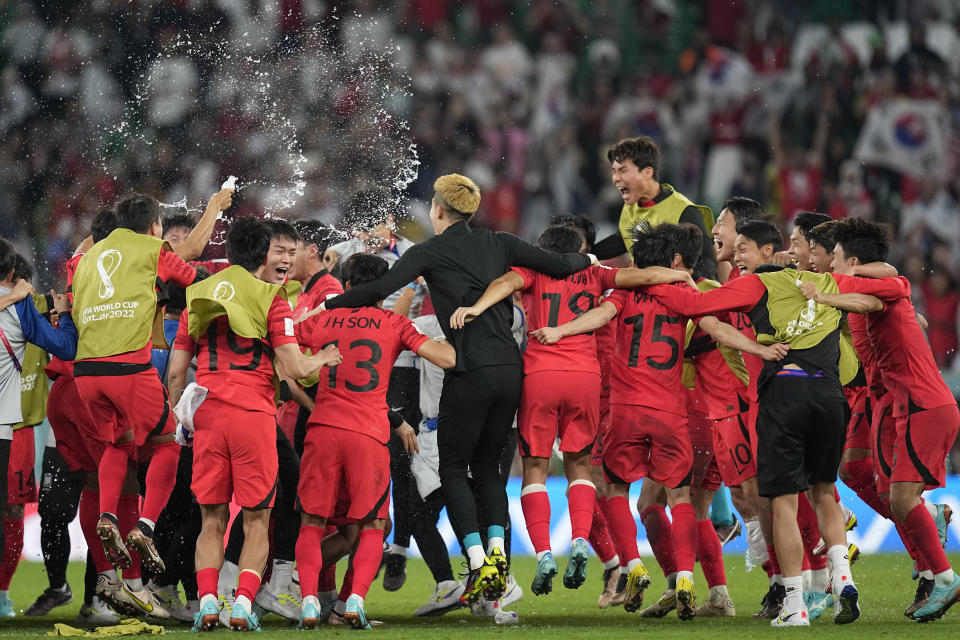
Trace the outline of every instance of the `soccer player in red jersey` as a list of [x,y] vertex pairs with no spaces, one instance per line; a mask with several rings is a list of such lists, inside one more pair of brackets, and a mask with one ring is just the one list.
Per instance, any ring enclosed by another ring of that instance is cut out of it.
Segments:
[[[941,617],[960,596],[960,578],[952,569],[942,547],[936,519],[944,517],[938,509],[934,515],[920,497],[924,490],[943,486],[945,478],[945,459],[960,429],[960,412],[951,392],[942,380],[908,295],[889,302],[880,309],[866,316],[866,329],[877,356],[877,364],[892,397],[892,413],[896,426],[889,466],[881,464],[877,472],[888,475],[890,508],[907,549],[918,563],[918,568],[932,584],[927,595],[918,588],[917,600],[907,613],[913,619],[922,622]],[[871,273],[860,266],[885,260],[888,244],[883,227],[860,219],[852,219],[836,226],[833,267],[836,273]],[[825,296],[811,288],[805,292],[815,300],[828,304],[842,304],[842,297]]]
[[[454,348],[444,341],[432,340],[418,331],[408,318],[383,309],[380,305],[327,311],[309,318],[298,328],[304,345],[315,351],[332,345],[342,348],[343,362],[321,377],[315,410],[308,421],[298,496],[303,517],[296,551],[303,603],[300,628],[315,628],[319,622],[318,579],[323,563],[321,544],[328,520],[337,514],[338,499],[349,505],[345,517],[360,522],[359,542],[353,558],[352,592],[347,601],[344,616],[350,625],[361,630],[370,628],[364,609],[364,598],[379,567],[389,501],[390,476],[388,443],[390,432],[386,395],[391,370],[398,355],[407,348],[446,370],[456,363]],[[354,254],[342,265],[346,289],[381,278],[389,268],[384,259],[368,254]]]
[[[665,486],[674,519],[674,541],[678,566],[677,581],[678,616],[691,620],[695,615],[692,573],[696,554],[698,529],[689,497],[693,458],[686,422],[686,400],[681,388],[681,347],[686,329],[685,319],[663,306],[655,295],[662,290],[676,288],[670,285],[647,287],[647,293],[638,290],[614,292],[597,308],[559,327],[538,329],[533,335],[543,344],[552,344],[565,337],[595,330],[616,315],[620,317],[611,386],[611,428],[605,444],[603,463],[607,478],[613,532],[619,555],[629,563],[628,593],[623,606],[629,611],[637,611],[642,603],[643,592],[651,581],[639,557],[636,544],[636,527],[627,502],[630,483],[646,476]],[[666,267],[681,263],[677,257],[675,226],[661,225],[651,231],[638,229],[632,249],[634,261],[638,267],[659,266]],[[736,348],[742,348],[771,357],[779,357],[780,347],[764,348],[748,340],[732,327],[706,318],[700,320],[712,335]],[[650,393],[649,389],[664,389],[664,393]]]
[[[552,348],[530,341],[524,354],[524,378],[518,417],[519,448],[523,463],[523,484],[521,499],[527,529],[538,558],[537,570],[531,589],[537,595],[549,593],[558,568],[550,547],[550,507],[545,484],[553,446],[559,435],[567,480],[572,542],[563,584],[568,588],[579,588],[585,580],[588,555],[587,543],[593,515],[596,487],[590,479],[590,451],[596,438],[599,415],[600,374],[594,335],[572,336]],[[558,326],[595,307],[597,301],[611,289],[680,281],[686,278],[685,274],[667,269],[633,269],[619,270],[596,266],[564,278],[553,278],[525,268],[515,267],[492,283],[474,305],[457,309],[451,317],[451,328],[460,330],[468,321],[518,290],[528,315],[528,330]],[[556,253],[576,253],[582,248],[583,237],[574,227],[558,225],[546,228],[538,240],[538,247]]]
[[[191,358],[197,357],[197,383],[209,392],[192,417],[195,428],[192,490],[202,508],[202,530],[197,542],[196,567],[201,609],[195,617],[194,630],[212,630],[218,623],[217,585],[223,558],[223,542],[231,499],[243,507],[245,539],[239,565],[241,570],[230,626],[238,630],[258,630],[259,623],[251,608],[268,554],[268,522],[275,495],[277,478],[276,432],[272,358],[276,358],[289,373],[301,378],[341,361],[335,346],[307,358],[299,352],[289,304],[277,294],[278,289],[261,282],[270,244],[270,232],[263,223],[252,218],[242,218],[233,223],[227,235],[227,254],[233,266],[188,290],[188,306],[182,314],[170,366],[170,390],[174,403],[180,400]],[[252,332],[259,337],[246,337],[240,334]]]

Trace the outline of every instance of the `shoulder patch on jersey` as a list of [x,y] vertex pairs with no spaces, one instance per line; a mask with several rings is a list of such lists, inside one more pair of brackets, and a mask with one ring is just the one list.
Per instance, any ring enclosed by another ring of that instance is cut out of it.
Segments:
[[294,328],[294,324],[292,318],[286,317],[284,320],[284,334],[289,337],[293,337],[295,335]]

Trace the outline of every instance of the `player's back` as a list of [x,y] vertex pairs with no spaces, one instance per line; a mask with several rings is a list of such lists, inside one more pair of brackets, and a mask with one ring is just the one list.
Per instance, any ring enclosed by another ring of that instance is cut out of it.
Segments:
[[686,399],[681,387],[682,365],[682,346],[685,340],[686,318],[676,314],[667,307],[654,295],[659,287],[673,285],[661,285],[645,290],[638,289],[615,291],[606,300],[618,308],[618,323],[617,339],[611,375],[611,404],[629,404],[646,406],[680,415],[686,415]]

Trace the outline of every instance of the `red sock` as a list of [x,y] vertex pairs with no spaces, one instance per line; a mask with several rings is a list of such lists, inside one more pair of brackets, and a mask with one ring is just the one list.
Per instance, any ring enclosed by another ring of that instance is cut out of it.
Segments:
[[619,555],[621,566],[626,566],[631,560],[639,558],[639,551],[637,545],[637,528],[626,497],[616,496],[607,499],[607,515],[610,532]]
[[106,445],[98,466],[99,502],[100,513],[109,513],[117,515],[119,500],[129,464],[135,453],[134,443],[132,441],[123,443]]
[[[300,527],[299,536],[296,543],[295,553],[300,583],[301,592],[303,596],[311,595],[316,596],[318,591],[318,583],[323,561],[321,546],[324,535],[324,528],[304,525]],[[335,579],[335,565],[333,565],[333,574]]]
[[804,549],[801,570],[803,571],[807,571],[811,570],[811,553]]
[[79,518],[81,529],[95,566],[98,572],[112,571],[113,567],[107,559],[101,543],[95,529],[100,516],[99,492],[83,488],[79,504]]
[[768,544],[767,549],[768,554],[769,558],[770,568],[767,573],[770,575],[781,575],[781,570],[778,561],[774,544]]
[[804,563],[803,570],[808,570],[812,568],[813,559],[815,558],[814,550],[819,543],[821,538],[819,527],[819,523],[815,512],[804,494],[800,494],[798,501],[798,509],[797,522],[800,533],[804,551]]
[[533,545],[536,553],[550,550],[550,544],[549,527],[551,510],[547,492],[545,488],[539,489],[544,485],[530,485],[523,490],[534,488],[526,493],[521,490],[521,505],[528,534]]
[[[693,571],[695,567],[696,556],[699,535],[696,517],[692,505],[688,503],[674,504],[671,510],[673,521],[672,528],[675,550],[677,571]],[[713,538],[717,538],[715,532]]]
[[365,597],[380,565],[384,538],[384,531],[377,529],[364,529],[360,531],[357,549],[353,559],[353,585],[350,593]]
[[24,544],[23,517],[17,518],[3,518],[3,527],[5,538],[5,546],[2,565],[0,565],[0,590],[9,590],[10,583],[19,563]]
[[644,510],[640,515],[655,557],[660,565],[665,577],[678,571],[678,566],[671,523],[663,506],[659,505],[654,505]]
[[153,446],[145,483],[146,487],[141,516],[156,523],[172,492],[175,484],[180,452],[180,446],[175,442],[168,442]]
[[[118,526],[121,533],[124,537],[136,525],[139,518],[139,496],[134,494],[125,494],[120,496],[118,503]],[[134,579],[142,577],[141,568],[141,559],[137,551],[129,550],[131,558],[131,567],[123,570],[123,577],[126,579]]]
[[861,499],[877,513],[887,519],[893,520],[888,503],[882,499],[876,490],[872,461],[869,457],[850,461],[845,464],[846,471],[852,476],[847,484],[854,490]]
[[214,568],[205,568],[197,571],[196,576],[198,588],[198,599],[206,595],[213,595],[215,598],[218,594],[219,570]]
[[594,551],[602,563],[606,563],[613,559],[616,554],[616,550],[609,533],[607,523],[600,506],[598,498],[595,502],[592,523],[588,539]]
[[834,495],[836,502],[840,503],[841,501],[841,499],[835,485],[834,486]]
[[893,520],[897,531],[910,557],[915,561],[916,569],[918,572],[928,570],[929,568],[924,557],[918,550],[911,537],[906,532],[902,524],[895,519]]
[[591,482],[575,481],[568,488],[568,507],[571,524],[571,539],[581,538],[585,539],[589,537],[596,498],[596,488]]
[[919,504],[911,510],[903,524],[904,531],[912,538],[917,550],[924,558],[929,568],[935,575],[946,571],[951,568],[950,564],[941,545],[935,522],[923,504]]
[[354,571],[351,563],[344,575],[343,582],[340,590],[338,594],[338,600],[346,602],[352,592]]
[[261,581],[261,576],[253,570],[245,569],[239,575],[236,596],[246,596],[252,603],[260,587]]
[[333,592],[337,591],[336,584],[336,564],[332,564],[328,567],[326,567],[321,570],[319,575],[317,587],[317,592]]
[[727,584],[722,554],[722,547],[710,518],[698,522],[698,553],[701,566],[709,588]]

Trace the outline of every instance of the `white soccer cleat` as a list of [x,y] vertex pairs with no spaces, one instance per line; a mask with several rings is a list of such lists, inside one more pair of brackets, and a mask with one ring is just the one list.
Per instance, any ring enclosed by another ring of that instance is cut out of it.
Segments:
[[262,584],[255,598],[255,603],[265,610],[290,620],[299,621],[301,616],[302,608],[300,600],[297,595],[291,592],[291,583],[292,563],[281,560],[275,560],[270,581]]
[[105,601],[98,596],[94,594],[91,605],[83,604],[76,619],[76,623],[83,628],[114,625],[119,623],[120,619],[110,608]]
[[167,619],[171,617],[169,612],[164,608],[153,594],[145,588],[135,591],[124,584],[114,595],[111,604],[117,611],[138,617],[145,616],[158,619]]
[[199,601],[192,601],[185,604],[180,600],[179,593],[176,585],[169,585],[162,587],[155,586],[152,581],[147,584],[147,588],[161,605],[164,608],[170,613],[170,617],[181,622],[193,623],[195,614],[199,612]]
[[418,608],[413,614],[415,617],[430,616],[438,616],[461,607],[459,600],[465,587],[462,584],[454,580],[447,580],[437,584],[433,594],[427,603]]

